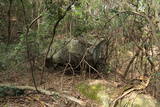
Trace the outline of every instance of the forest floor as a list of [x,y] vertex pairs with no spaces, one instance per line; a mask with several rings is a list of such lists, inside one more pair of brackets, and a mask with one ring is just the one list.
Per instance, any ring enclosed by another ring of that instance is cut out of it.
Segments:
[[[35,76],[38,88],[42,88],[46,90],[53,91],[67,95],[72,96],[83,101],[87,102],[88,106],[91,107],[95,107],[96,105],[97,104],[93,102],[80,95],[80,94],[75,87],[76,87],[77,84],[83,82],[87,80],[94,79],[103,79],[99,77],[98,78],[96,73],[92,74],[89,75],[89,74],[84,75],[80,74],[75,74],[73,77],[73,74],[66,75],[61,71],[56,71],[54,72],[45,72],[44,74],[44,78],[45,82],[42,85],[38,85],[39,84],[40,84],[41,76],[41,72],[35,72]],[[0,98],[0,107],[80,107],[80,105],[76,104],[76,103],[65,98],[61,98],[57,96],[53,97],[47,95],[41,94],[39,94],[34,91],[28,90],[29,91],[25,91],[25,94],[20,96],[15,97],[9,97]],[[22,86],[33,86],[34,88],[31,72],[23,71],[19,71],[17,72],[0,72],[0,83],[3,84],[8,84]]]
[[[62,71],[56,70],[58,71],[50,72],[45,72],[43,81],[44,80],[43,84],[40,85],[41,76],[41,72],[38,72],[38,71],[34,73],[38,87],[46,90],[53,91],[63,94],[75,97],[76,98],[85,102],[87,102],[88,107],[97,107],[96,103],[86,98],[80,94],[76,88],[77,84],[78,84],[85,81],[93,79],[97,79],[101,80],[105,78],[106,81],[111,82],[120,82],[119,78],[115,76],[115,75],[111,73],[108,75],[93,73],[92,74],[86,73],[85,75],[83,74],[75,74],[73,75],[72,73],[68,74],[64,74],[63,69]],[[24,95],[13,97],[9,96],[3,98],[2,96],[0,99],[0,107],[81,107],[81,106],[74,102],[62,97],[54,96],[50,96],[42,94],[36,93],[36,91],[26,90]],[[21,70],[23,71],[5,72],[0,72],[0,84],[7,84],[19,86],[34,86],[32,77],[31,72],[25,71]],[[97,75],[103,75],[103,78],[99,76]],[[152,90],[152,85],[151,88],[150,90]]]

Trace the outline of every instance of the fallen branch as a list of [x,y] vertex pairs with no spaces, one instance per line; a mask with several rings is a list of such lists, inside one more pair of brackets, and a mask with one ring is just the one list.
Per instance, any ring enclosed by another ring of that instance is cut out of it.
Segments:
[[152,76],[148,77],[146,81],[144,81],[139,84],[138,84],[132,88],[127,90],[128,91],[126,91],[121,95],[117,97],[117,98],[112,101],[109,107],[116,107],[117,102],[122,99],[126,96],[132,92],[137,91],[143,90],[144,89],[148,86],[150,82],[151,77]]
[[[83,101],[76,98],[72,96],[67,95],[58,93],[59,92],[50,91],[43,89],[40,88],[38,89],[40,93],[51,96],[56,95],[62,98],[65,98],[71,101],[75,102],[80,105],[82,106],[86,106],[86,102]],[[6,87],[10,87],[14,88],[12,87],[24,90],[31,90],[36,91],[35,87],[29,86],[16,86],[12,85],[14,86],[7,84],[0,84],[0,87],[3,87],[1,86]]]
[[131,66],[139,54],[140,52],[140,50],[138,50],[134,56],[132,58],[127,66],[126,71],[125,69],[124,76],[122,77],[126,78],[127,75]]

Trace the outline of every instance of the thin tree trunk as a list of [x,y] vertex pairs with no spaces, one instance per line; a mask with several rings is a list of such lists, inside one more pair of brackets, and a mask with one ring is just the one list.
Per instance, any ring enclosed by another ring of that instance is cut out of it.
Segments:
[[13,0],[9,0],[9,4],[8,15],[8,34],[7,47],[9,45],[11,37],[11,19],[10,21],[11,17],[11,13],[12,5],[13,1],[12,3]]

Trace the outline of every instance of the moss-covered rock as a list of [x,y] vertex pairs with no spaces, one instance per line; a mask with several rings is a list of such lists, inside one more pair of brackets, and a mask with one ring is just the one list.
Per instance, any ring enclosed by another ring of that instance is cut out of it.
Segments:
[[125,107],[123,106],[130,107],[160,107],[160,106],[156,100],[152,97],[148,95],[142,94],[137,94],[136,92],[132,92],[132,93],[128,95],[120,101],[119,100],[119,105],[118,103],[117,107]]
[[[79,92],[88,98],[97,102],[102,107],[109,107],[109,106],[113,100],[122,94],[122,88],[117,88],[110,84],[102,80],[94,80],[87,82],[77,85],[77,88]],[[122,99],[117,102],[119,103],[115,106],[118,107],[159,107],[159,103],[154,98],[149,95],[141,94],[136,93],[138,92],[133,92],[129,94]]]
[[93,100],[95,100],[99,101],[99,99],[100,99],[98,94],[100,93],[98,92],[102,92],[104,90],[104,86],[100,85],[102,84],[88,85],[84,83],[85,84],[79,84],[77,88],[78,88],[79,91],[89,98]]
[[[78,85],[77,86],[78,91],[88,98],[92,100],[94,100],[101,105],[105,106],[103,107],[108,107],[110,102],[111,102],[110,95],[111,94],[106,94],[106,90],[107,91],[110,93],[112,89],[111,87],[111,89],[109,88],[106,89],[106,87],[103,81],[102,81],[94,80],[96,81],[91,81],[83,83],[82,83]],[[107,86],[110,87],[110,85]]]
[[0,86],[0,97],[13,96],[18,96],[24,94],[24,90],[13,87],[4,86]]

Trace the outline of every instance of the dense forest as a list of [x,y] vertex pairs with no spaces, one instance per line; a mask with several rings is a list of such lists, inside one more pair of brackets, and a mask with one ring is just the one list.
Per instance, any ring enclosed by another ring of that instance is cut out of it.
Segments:
[[160,107],[160,24],[160,0],[0,0],[0,107]]

